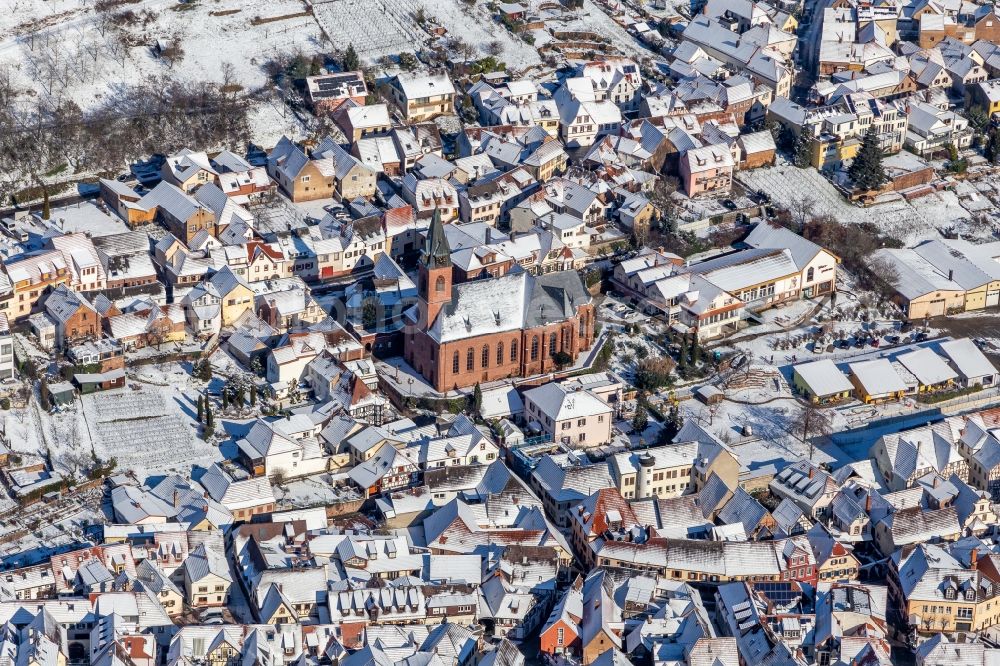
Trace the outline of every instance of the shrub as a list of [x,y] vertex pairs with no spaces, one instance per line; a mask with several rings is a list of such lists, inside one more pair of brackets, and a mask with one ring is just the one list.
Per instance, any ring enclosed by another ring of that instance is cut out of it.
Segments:
[[652,392],[669,385],[672,381],[671,375],[675,366],[674,362],[668,358],[658,357],[660,358],[644,358],[638,362],[635,377],[635,384],[638,389]]

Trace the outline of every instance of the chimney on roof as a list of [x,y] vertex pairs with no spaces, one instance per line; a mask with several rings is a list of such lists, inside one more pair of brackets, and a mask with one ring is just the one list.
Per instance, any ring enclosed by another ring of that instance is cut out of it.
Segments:
[[866,513],[870,513],[872,509],[872,496],[870,492],[867,496],[865,505],[865,509]]
[[175,489],[173,493],[173,504],[175,508],[179,508],[181,503],[180,500],[180,494],[179,490]]
[[808,477],[811,479],[815,477],[815,468],[811,466],[809,470]]
[[953,269],[949,269],[948,272],[948,279],[949,281],[953,280],[953,276],[954,272]]
[[970,568],[977,571],[978,563],[978,553],[977,549],[973,548],[970,553]]

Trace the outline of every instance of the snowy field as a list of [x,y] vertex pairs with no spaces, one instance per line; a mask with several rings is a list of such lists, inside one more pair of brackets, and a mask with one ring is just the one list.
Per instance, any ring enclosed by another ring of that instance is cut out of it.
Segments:
[[482,4],[467,5],[459,0],[329,0],[315,4],[315,18],[334,44],[353,44],[360,57],[372,64],[383,56],[415,51],[431,38],[416,22],[415,18],[422,10],[426,17],[446,30],[446,37],[459,37],[478,49],[482,55],[486,55],[488,44],[496,39],[503,49],[500,58],[511,67],[520,69],[541,62],[534,48],[513,35],[491,17]]
[[416,0],[330,0],[315,3],[314,12],[317,22],[335,44],[352,44],[360,57],[374,63],[381,56],[416,50],[429,36],[417,25],[415,17],[423,5]]
[[82,396],[88,429],[93,437],[93,450],[102,459],[116,458],[120,469],[132,470],[140,477],[151,473],[172,471],[189,472],[193,464],[206,465],[221,458],[218,449],[198,438],[195,432],[191,398],[172,386],[159,387],[143,386],[139,391],[128,388]]
[[855,224],[867,221],[874,222],[886,233],[903,241],[908,245],[927,239],[940,237],[939,230],[954,226],[968,219],[970,215],[954,193],[947,191],[931,194],[910,202],[900,199],[877,204],[864,208],[850,204],[831,183],[814,169],[800,169],[786,164],[776,167],[740,172],[736,178],[748,189],[765,191],[777,205],[793,208],[803,200],[811,201],[814,216],[828,215],[845,224]]
[[248,121],[253,139],[256,144],[266,149],[270,149],[279,142],[282,137],[286,136],[295,141],[303,140],[309,136],[308,128],[295,114],[290,112],[279,100],[274,99],[262,101],[251,108],[248,114]]
[[[540,66],[541,59],[536,49],[498,23],[485,4],[451,0],[323,0],[311,4],[301,0],[204,0],[182,3],[172,0],[130,0],[117,7],[115,12],[133,12],[133,22],[114,26],[94,9],[93,0],[6,0],[7,12],[0,14],[0,69],[9,69],[14,86],[60,102],[70,100],[85,111],[97,107],[124,88],[166,76],[185,81],[225,82],[227,75],[248,93],[268,87],[267,62],[296,53],[309,56],[337,52],[351,43],[366,63],[373,66],[381,57],[425,48],[434,38],[414,21],[419,12],[446,31],[443,39],[460,38],[476,48],[478,58],[486,55],[494,41],[500,45],[500,58],[514,71]],[[561,13],[545,22],[553,30],[583,30],[597,32],[630,57],[655,57],[592,1],[585,0],[582,10]],[[257,95],[249,119],[254,142],[271,148],[283,134],[304,139],[308,133],[300,120],[265,95]],[[173,63],[156,56],[155,45],[180,44],[184,54]]]
[[[35,91],[37,95],[70,99],[86,110],[99,104],[119,86],[137,84],[165,74],[184,80],[222,82],[229,67],[236,82],[250,91],[268,83],[263,65],[277,55],[301,51],[307,55],[332,50],[315,18],[305,13],[306,5],[300,0],[216,0],[181,4],[173,0],[141,0],[124,4],[119,9],[135,12],[140,20],[120,30],[102,23],[89,0],[6,0],[7,11],[0,13],[0,68],[9,66],[15,85]],[[152,49],[157,41],[181,43],[185,55],[173,65],[156,57]],[[264,123],[254,127],[270,128]],[[64,74],[51,75],[56,69]]]

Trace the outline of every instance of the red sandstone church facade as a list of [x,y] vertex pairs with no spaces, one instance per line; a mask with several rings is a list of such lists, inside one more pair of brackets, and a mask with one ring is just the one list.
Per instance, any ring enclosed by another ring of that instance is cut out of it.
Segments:
[[404,359],[438,391],[443,392],[509,377],[534,375],[556,370],[558,353],[563,352],[573,361],[592,346],[594,339],[594,307],[581,277],[574,271],[564,271],[535,276],[520,270],[497,278],[452,284],[453,271],[448,244],[440,221],[435,219],[432,223],[419,268],[419,304],[409,313],[404,342]]

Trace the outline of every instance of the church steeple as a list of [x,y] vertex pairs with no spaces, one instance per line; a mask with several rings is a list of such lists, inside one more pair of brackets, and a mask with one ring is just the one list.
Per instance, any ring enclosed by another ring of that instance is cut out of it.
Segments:
[[451,267],[451,250],[442,223],[440,209],[435,209],[422,255],[422,261],[429,267]]
[[441,220],[440,210],[435,210],[419,263],[419,290],[424,318],[423,326],[430,327],[440,311],[451,299],[453,265],[451,259],[451,250]]

